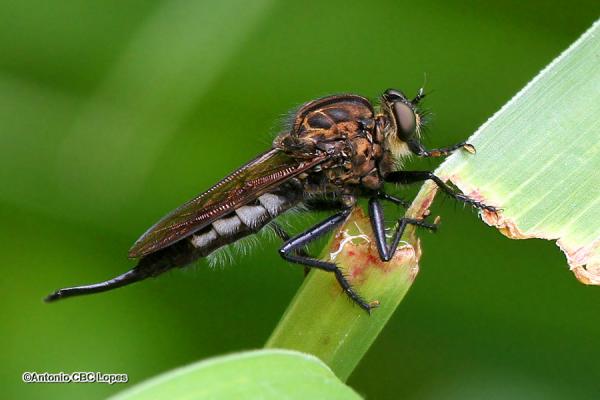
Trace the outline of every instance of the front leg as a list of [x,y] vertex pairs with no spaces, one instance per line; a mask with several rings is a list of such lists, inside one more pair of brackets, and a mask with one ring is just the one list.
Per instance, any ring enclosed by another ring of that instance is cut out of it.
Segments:
[[480,209],[486,210],[494,213],[498,211],[495,207],[487,205],[471,198],[461,193],[456,192],[436,175],[429,171],[395,171],[386,175],[384,179],[386,182],[393,183],[407,184],[429,180],[433,180],[436,184],[443,192],[451,197],[464,203]]
[[475,153],[475,147],[467,142],[461,142],[449,147],[444,148],[432,149],[426,149],[422,143],[417,138],[413,138],[407,142],[410,151],[415,154],[421,157],[441,157],[449,155],[456,150],[462,148],[473,154]]
[[410,207],[410,203],[405,200],[395,196],[391,195],[388,194],[382,191],[378,191],[376,196],[380,199],[389,201],[394,204],[405,208],[409,208]]
[[391,244],[388,245],[386,237],[385,226],[385,222],[383,208],[378,198],[374,197],[369,200],[369,215],[376,242],[377,247],[381,260],[387,262],[393,257],[405,230],[408,225],[413,225],[426,228],[434,231],[437,229],[437,225],[427,223],[422,220],[404,217],[398,220],[398,225],[394,233]]

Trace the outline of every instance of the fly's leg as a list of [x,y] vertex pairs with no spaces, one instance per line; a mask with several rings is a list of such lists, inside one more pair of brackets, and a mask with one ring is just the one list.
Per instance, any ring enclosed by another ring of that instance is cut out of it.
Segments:
[[475,153],[475,147],[467,142],[461,142],[449,147],[444,148],[432,149],[426,149],[422,143],[415,137],[407,142],[410,151],[415,154],[421,157],[441,157],[446,156],[458,149],[463,148],[469,152],[473,154]]
[[[279,238],[285,242],[289,240],[291,237],[284,229],[281,225],[275,222],[271,222],[270,225],[272,228],[274,232]],[[305,248],[299,248],[301,249],[296,249],[295,252],[299,255],[308,257],[308,255]]]
[[[275,222],[271,222],[271,226],[273,230],[278,237],[285,242],[288,241],[291,237],[284,229],[281,225]],[[304,257],[309,257],[311,256],[307,253],[306,246],[295,250],[295,254]],[[310,267],[306,266],[304,268],[304,277],[306,277],[310,271]]]
[[411,204],[405,200],[389,194],[379,191],[381,192],[377,192],[377,198],[384,200],[390,201],[392,203],[396,205],[403,206],[401,207],[408,208]]
[[317,238],[327,233],[344,222],[352,210],[348,208],[343,210],[314,226],[305,232],[298,235],[286,241],[279,250],[281,257],[290,262],[330,272],[334,274],[338,282],[346,294],[357,304],[366,311],[370,313],[372,308],[377,305],[374,303],[368,303],[355,292],[339,267],[334,263],[323,261],[313,257],[296,254],[296,250],[300,249]]
[[397,171],[387,174],[384,181],[394,183],[407,184],[429,180],[433,180],[436,184],[444,193],[457,200],[470,205],[479,209],[486,210],[494,213],[498,211],[495,207],[487,205],[471,198],[461,193],[457,193],[437,176],[429,171]]
[[[313,198],[307,199],[303,202],[306,208],[311,211],[327,211],[343,209],[347,207],[338,196],[330,198],[326,197],[315,197]],[[276,235],[284,241],[288,241],[291,237],[283,228],[281,225],[275,222],[271,222],[271,225]],[[296,250],[295,253],[301,256],[311,258],[308,254],[305,245],[305,247]],[[306,277],[310,271],[310,267],[306,266],[304,268],[304,276]]]
[[353,197],[347,197],[344,202],[344,198],[338,196],[333,198],[321,197],[317,197],[305,199],[303,203],[306,208],[311,211],[330,211],[334,210],[337,211],[343,209],[350,208],[357,200]]
[[385,224],[383,208],[378,198],[374,197],[369,200],[369,215],[375,238],[378,250],[381,260],[387,262],[393,257],[405,230],[408,225],[414,225],[420,227],[426,228],[433,231],[437,230],[437,225],[428,223],[422,220],[409,218],[404,217],[398,220],[398,224],[394,233],[391,244],[387,243],[385,228]]

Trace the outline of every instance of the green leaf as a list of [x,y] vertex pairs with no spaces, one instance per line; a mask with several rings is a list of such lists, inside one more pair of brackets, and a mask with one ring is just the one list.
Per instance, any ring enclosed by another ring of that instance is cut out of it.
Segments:
[[171,371],[142,383],[115,396],[112,400],[185,399],[262,399],[266,400],[295,399],[305,400],[310,399],[360,399],[359,395],[341,382],[326,365],[313,356],[293,351],[279,350],[260,350],[233,354],[210,359]]
[[[265,347],[294,349],[315,355],[327,363],[341,379],[346,380],[385,325],[413,282],[418,270],[419,242],[410,226],[393,259],[386,263],[380,261],[369,220],[360,208],[356,208],[326,249],[321,258],[334,261],[342,269],[352,285],[365,299],[381,303],[370,315],[353,303],[341,289],[333,274],[315,269],[307,277],[267,343]],[[422,210],[409,210],[409,215],[418,216]]]
[[[498,215],[483,213],[484,221],[498,228],[504,234],[513,239],[539,238],[555,240],[566,256],[571,269],[579,280],[587,284],[600,284],[600,21],[597,21],[585,34],[547,67],[468,140],[477,148],[476,158],[456,153],[442,164],[437,172],[443,178],[452,182],[466,194],[503,209]],[[433,193],[433,186],[429,184],[422,191]]]

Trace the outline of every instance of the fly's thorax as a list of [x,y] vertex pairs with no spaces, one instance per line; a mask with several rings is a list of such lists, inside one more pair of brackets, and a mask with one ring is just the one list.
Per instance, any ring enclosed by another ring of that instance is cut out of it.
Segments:
[[301,176],[306,184],[306,191],[319,191],[325,193],[335,192],[340,193],[353,193],[358,186],[373,190],[380,188],[383,182],[378,170],[378,166],[384,154],[382,145],[377,142],[371,131],[357,130],[352,132],[347,132],[344,138],[326,142],[322,144],[321,149],[326,152],[329,156],[324,162],[314,167]]
[[315,100],[307,103],[298,110],[294,118],[293,131],[300,135],[307,131],[320,130],[327,130],[334,129],[338,126],[343,127],[345,123],[373,118],[374,112],[372,105],[366,98],[356,95],[347,94],[330,96]]
[[320,151],[317,149],[316,144],[311,138],[300,137],[293,132],[285,132],[276,137],[273,142],[273,148],[279,149],[299,159],[309,159],[318,156]]
[[308,158],[326,154],[327,157],[325,161],[306,173],[305,181],[310,188],[319,187],[324,191],[353,192],[355,187],[364,187],[371,190],[376,190],[382,186],[383,180],[379,171],[379,165],[385,155],[386,139],[382,130],[377,129],[377,123],[372,104],[363,97],[352,95],[329,96],[306,104],[296,114],[292,129],[275,139],[274,145],[297,158]]
[[372,130],[374,125],[374,111],[372,105],[366,98],[356,95],[346,94],[325,97],[306,103],[295,114],[291,129],[277,137],[274,142],[274,146],[298,157],[308,157],[323,153],[333,156],[341,155],[343,148],[341,141],[350,140],[360,132],[364,130]]

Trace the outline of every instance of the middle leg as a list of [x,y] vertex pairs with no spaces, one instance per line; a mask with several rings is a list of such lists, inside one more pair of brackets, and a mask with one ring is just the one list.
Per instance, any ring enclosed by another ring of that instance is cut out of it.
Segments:
[[398,225],[394,233],[391,244],[388,245],[385,229],[385,223],[383,209],[378,198],[374,197],[369,200],[369,215],[376,242],[377,247],[381,260],[388,262],[393,257],[405,230],[408,225],[413,225],[426,228],[434,231],[437,229],[437,225],[428,223],[422,220],[404,217],[398,220]]

